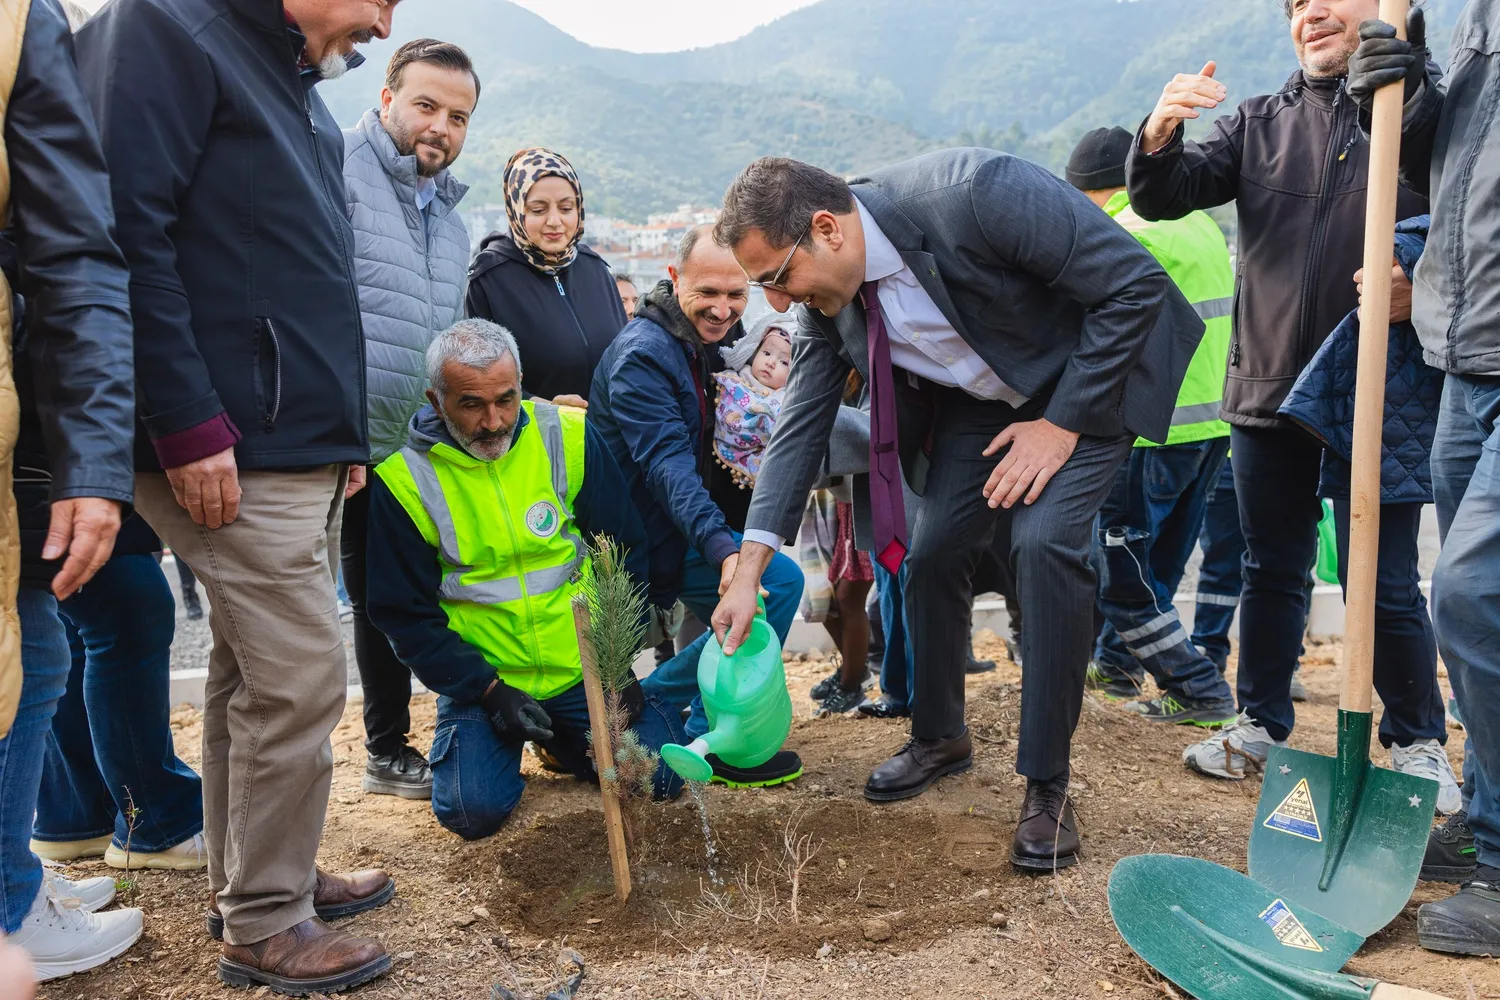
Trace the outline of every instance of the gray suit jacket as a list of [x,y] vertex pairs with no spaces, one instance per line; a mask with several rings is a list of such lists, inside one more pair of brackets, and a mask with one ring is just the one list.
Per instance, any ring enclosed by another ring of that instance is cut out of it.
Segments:
[[[853,190],[956,331],[1009,386],[1032,399],[1048,398],[1042,415],[1057,425],[1091,436],[1115,437],[1128,433],[1159,441],[1166,439],[1178,389],[1205,327],[1150,253],[1080,192],[1028,161],[990,150],[966,148],[939,151],[877,171],[852,183]],[[809,485],[818,477],[850,367],[868,378],[866,319],[857,299],[832,319],[802,307],[784,404],[757,483],[746,526],[791,538],[797,533]],[[920,493],[922,476],[911,467],[911,442],[901,442],[908,479]]]

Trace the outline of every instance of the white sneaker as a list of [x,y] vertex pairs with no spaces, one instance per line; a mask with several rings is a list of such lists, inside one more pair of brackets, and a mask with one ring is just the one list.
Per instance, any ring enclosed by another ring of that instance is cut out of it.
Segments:
[[132,851],[127,858],[126,851],[112,843],[104,855],[104,861],[110,867],[120,869],[153,869],[187,871],[204,869],[207,865],[206,845],[203,836],[200,832],[186,841],[160,852],[149,852]]
[[1395,770],[1402,773],[1435,780],[1439,786],[1436,804],[1436,812],[1449,815],[1462,809],[1462,794],[1450,762],[1444,748],[1434,739],[1418,740],[1408,747],[1393,745],[1390,749],[1392,765]]
[[100,910],[112,902],[116,894],[115,879],[108,877],[96,877],[77,880],[70,880],[59,873],[54,866],[44,861],[43,880],[43,890],[64,903],[76,901],[78,908],[90,913]]
[[140,938],[143,928],[143,911],[132,908],[96,913],[87,912],[72,900],[60,901],[44,889],[38,895],[20,928],[10,939],[27,953],[34,965],[38,982],[59,978],[98,967],[126,951]]
[[1190,769],[1205,775],[1233,780],[1243,780],[1248,772],[1262,770],[1271,746],[1285,747],[1285,741],[1274,741],[1264,728],[1255,723],[1246,713],[1241,712],[1234,722],[1217,733],[1186,748],[1183,753],[1183,762]]

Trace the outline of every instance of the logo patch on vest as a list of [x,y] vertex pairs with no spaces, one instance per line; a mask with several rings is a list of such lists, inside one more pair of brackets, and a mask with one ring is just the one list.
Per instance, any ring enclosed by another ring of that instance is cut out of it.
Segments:
[[525,520],[528,528],[538,537],[547,538],[557,533],[561,525],[561,518],[557,507],[549,501],[539,501],[528,509]]

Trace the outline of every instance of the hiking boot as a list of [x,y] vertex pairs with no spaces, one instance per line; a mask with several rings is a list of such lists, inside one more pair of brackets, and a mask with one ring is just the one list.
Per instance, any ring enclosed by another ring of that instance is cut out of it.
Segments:
[[891,758],[877,766],[872,772],[864,789],[866,799],[878,802],[895,801],[918,796],[939,778],[968,770],[972,765],[972,735],[966,728],[958,738],[930,740],[912,738]]
[[105,876],[73,880],[64,877],[44,862],[42,891],[51,895],[62,904],[72,903],[85,912],[93,913],[110,904],[116,895],[115,879]]
[[839,688],[822,701],[821,705],[816,715],[820,716],[838,714],[846,714],[855,710],[866,698],[864,691],[860,686],[856,685],[853,689]]
[[[808,693],[812,701],[821,702],[843,687],[840,670],[836,670],[812,687]],[[860,690],[868,690],[874,687],[875,677],[868,670],[860,683]]]
[[47,841],[35,839],[30,840],[30,850],[44,861],[50,861],[67,864],[82,859],[103,857],[112,843],[112,835],[108,835],[84,840],[68,841]]
[[1088,665],[1085,681],[1085,690],[1093,692],[1111,701],[1122,701],[1138,699],[1142,692],[1143,679],[1120,680],[1105,672],[1095,661],[1091,660]]
[[85,909],[77,898],[56,898],[44,883],[18,930],[9,939],[23,949],[31,959],[38,982],[59,978],[96,968],[125,952],[140,938],[143,928],[143,911],[134,907],[97,913]]
[[1154,699],[1134,701],[1125,707],[1151,722],[1214,728],[1220,727],[1235,721],[1237,714],[1232,701],[1197,701],[1166,694]]
[[315,916],[263,941],[248,945],[223,944],[218,965],[218,977],[228,985],[243,988],[266,986],[274,993],[300,997],[313,993],[339,992],[371,980],[389,971],[392,961],[381,942],[372,938],[357,937],[331,927]]
[[866,698],[857,708],[858,713],[863,716],[877,718],[909,718],[911,714],[909,706],[885,695],[875,699]]
[[1293,673],[1290,684],[1290,697],[1293,702],[1303,703],[1308,701],[1308,694],[1304,686],[1300,677],[1301,668],[1299,666]]
[[1227,728],[1185,749],[1182,760],[1188,768],[1201,774],[1232,780],[1242,780],[1248,772],[1262,772],[1270,746],[1286,746],[1285,741],[1273,741],[1267,731],[1242,711]]
[[1479,865],[1474,875],[1457,894],[1446,899],[1420,906],[1417,916],[1419,943],[1425,949],[1444,953],[1493,957],[1500,954],[1500,868]]
[[1013,839],[1011,862],[1016,868],[1026,871],[1050,871],[1077,865],[1081,847],[1073,808],[1068,793],[1069,777],[1065,775],[1048,781],[1028,780],[1020,821]]
[[1408,747],[1393,745],[1390,749],[1391,760],[1393,769],[1402,773],[1435,780],[1439,787],[1436,799],[1436,812],[1445,815],[1457,813],[1462,809],[1462,795],[1450,762],[1444,749],[1435,739],[1416,740]]
[[734,788],[770,787],[790,782],[802,776],[803,768],[801,759],[794,751],[780,750],[766,762],[753,768],[739,768],[726,764],[714,754],[706,754],[705,759],[713,769],[712,783]]
[[[342,874],[333,874],[317,868],[313,900],[315,913],[318,918],[325,921],[353,916],[382,906],[395,895],[396,885],[384,871],[372,869]],[[214,893],[206,918],[206,926],[211,937],[218,939],[223,937],[224,922]]]
[[193,871],[206,868],[208,863],[205,840],[201,832],[191,838],[163,851],[157,852],[145,852],[133,850],[127,854],[125,850],[111,843],[104,856],[104,861],[109,867],[125,870],[154,869],[160,870]]
[[412,800],[429,800],[432,794],[432,777],[428,761],[419,751],[408,745],[403,745],[396,753],[389,755],[369,755],[361,785],[363,791],[368,793],[393,795]]
[[1460,884],[1473,877],[1476,869],[1476,851],[1473,834],[1467,823],[1467,813],[1459,810],[1430,832],[1419,876],[1421,880]]

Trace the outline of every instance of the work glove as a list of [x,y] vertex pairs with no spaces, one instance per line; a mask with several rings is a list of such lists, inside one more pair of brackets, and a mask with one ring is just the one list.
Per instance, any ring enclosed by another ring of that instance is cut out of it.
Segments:
[[497,680],[481,699],[481,704],[496,734],[505,743],[519,743],[529,740],[541,742],[551,740],[554,736],[551,719],[541,704],[524,691]]
[[627,684],[618,691],[621,700],[621,704],[626,714],[626,727],[633,726],[640,718],[645,706],[645,694],[638,678],[632,673]]
[[1366,112],[1371,109],[1375,91],[1401,80],[1405,81],[1404,103],[1409,103],[1427,80],[1428,51],[1425,40],[1425,17],[1421,7],[1410,11],[1407,18],[1407,40],[1397,39],[1394,26],[1378,19],[1366,20],[1359,27],[1361,42],[1349,60],[1347,88],[1351,96]]

